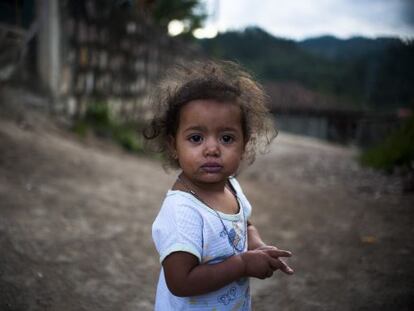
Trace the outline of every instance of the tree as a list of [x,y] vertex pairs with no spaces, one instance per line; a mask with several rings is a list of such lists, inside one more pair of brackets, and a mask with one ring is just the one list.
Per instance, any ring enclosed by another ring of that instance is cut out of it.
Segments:
[[195,29],[201,27],[203,22],[207,16],[204,5],[198,0],[156,0],[152,5],[152,12],[155,22],[164,28],[167,28],[170,21],[175,20],[180,20],[185,24],[185,28],[184,33],[191,33]]

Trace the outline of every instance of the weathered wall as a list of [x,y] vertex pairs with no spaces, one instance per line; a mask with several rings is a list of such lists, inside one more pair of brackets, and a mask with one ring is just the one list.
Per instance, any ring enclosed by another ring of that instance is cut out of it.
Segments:
[[145,118],[148,112],[145,99],[162,72],[178,57],[194,56],[194,50],[186,44],[171,38],[152,23],[150,16],[145,8],[135,7],[124,8],[116,7],[112,1],[101,2],[96,0],[82,1],[63,1],[41,0],[38,4],[37,16],[42,20],[39,34],[38,65],[41,79],[51,92],[54,104],[53,111],[71,116],[81,116],[90,102],[107,102],[120,118],[136,119]]

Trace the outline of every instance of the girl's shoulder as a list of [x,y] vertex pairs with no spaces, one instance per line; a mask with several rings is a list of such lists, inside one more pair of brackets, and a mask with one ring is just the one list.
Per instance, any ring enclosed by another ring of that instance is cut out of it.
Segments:
[[245,210],[246,213],[248,217],[249,217],[251,213],[252,207],[249,201],[245,195],[243,191],[241,186],[235,177],[230,177],[229,180],[230,183],[240,201],[240,202]]
[[167,191],[165,196],[164,201],[179,203],[187,203],[192,202],[192,200],[193,196],[189,193],[181,190],[171,190],[171,189]]
[[192,198],[187,195],[187,193],[181,191],[169,190],[166,195],[159,211],[153,224],[171,222],[186,223],[184,222],[188,221],[192,222],[196,220],[198,222],[202,221],[203,216],[196,204],[193,202]]
[[186,210],[190,209],[191,210],[197,210],[197,206],[199,205],[199,202],[190,194],[186,192],[179,190],[168,190],[165,197],[161,207],[161,209],[174,209],[174,211]]
[[230,176],[228,179],[230,183],[234,186],[240,187],[240,185],[235,176]]
[[243,194],[243,190],[242,190],[241,186],[237,180],[236,177],[232,176],[233,177],[229,177],[229,180],[228,178],[230,184],[236,193],[238,195],[239,195]]

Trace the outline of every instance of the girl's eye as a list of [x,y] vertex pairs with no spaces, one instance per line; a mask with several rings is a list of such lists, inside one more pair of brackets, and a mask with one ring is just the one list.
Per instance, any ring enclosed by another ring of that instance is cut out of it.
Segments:
[[223,135],[221,139],[223,143],[228,144],[233,142],[234,140],[233,136],[229,135]]
[[202,136],[200,135],[192,135],[189,137],[189,141],[193,143],[200,143],[202,140]]

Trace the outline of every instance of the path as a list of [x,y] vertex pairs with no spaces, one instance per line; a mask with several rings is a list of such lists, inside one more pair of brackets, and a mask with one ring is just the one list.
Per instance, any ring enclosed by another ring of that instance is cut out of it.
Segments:
[[[58,128],[40,116],[0,119],[0,310],[89,310],[151,310],[159,266],[150,235],[151,223],[156,214],[165,191],[171,184],[175,174],[166,175],[158,162],[130,155],[110,146],[94,141],[88,145],[71,134]],[[291,277],[279,274],[265,281],[253,281],[254,310],[408,310],[414,295],[413,274],[414,237],[413,195],[400,195],[398,181],[359,168],[353,161],[353,150],[285,134],[278,137],[267,155],[260,157],[254,165],[243,172],[240,180],[254,207],[253,221],[260,229],[265,239],[294,252],[295,256],[290,261],[297,273]]]

